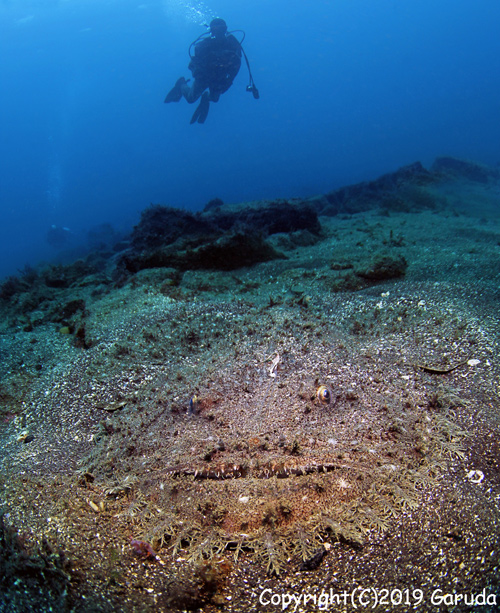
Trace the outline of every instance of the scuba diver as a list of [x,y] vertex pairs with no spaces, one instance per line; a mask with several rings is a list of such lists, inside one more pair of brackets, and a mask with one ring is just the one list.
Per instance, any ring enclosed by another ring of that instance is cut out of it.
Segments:
[[51,225],[51,228],[47,231],[46,238],[47,243],[53,247],[59,249],[68,246],[71,240],[74,235],[72,231],[68,228],[55,225]]
[[[259,93],[254,83],[248,59],[243,49],[242,44],[245,34],[240,42],[232,33],[228,33],[226,23],[221,17],[212,20],[209,26],[210,31],[201,35],[190,45],[189,52],[191,60],[188,67],[192,73],[194,80],[191,86],[187,85],[190,80],[180,77],[165,98],[164,103],[178,102],[183,96],[188,103],[193,103],[201,97],[201,100],[192,117],[190,123],[204,123],[208,114],[210,101],[217,102],[222,94],[229,89],[240,69],[242,53],[247,65],[249,74],[249,83],[246,89],[252,93],[255,99],[259,99]],[[194,45],[194,55],[190,52]]]

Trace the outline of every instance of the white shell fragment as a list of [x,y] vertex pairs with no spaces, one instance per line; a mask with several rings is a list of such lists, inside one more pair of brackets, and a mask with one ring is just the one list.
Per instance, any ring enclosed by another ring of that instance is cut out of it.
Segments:
[[90,500],[87,501],[87,502],[94,512],[99,513],[100,511],[99,506],[92,501]]
[[481,483],[484,479],[484,474],[482,471],[478,470],[472,470],[467,473],[467,477],[470,481],[472,483],[477,484]]
[[276,351],[276,355],[273,360],[270,367],[269,372],[270,376],[274,378],[276,378],[278,365],[280,361],[280,354]]
[[468,365],[471,366],[475,366],[481,363],[479,359],[469,359],[467,362]]

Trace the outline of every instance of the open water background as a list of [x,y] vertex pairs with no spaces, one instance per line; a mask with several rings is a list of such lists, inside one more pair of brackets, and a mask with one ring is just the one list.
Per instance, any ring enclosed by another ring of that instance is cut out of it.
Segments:
[[[85,244],[87,231],[98,224],[109,223],[118,231],[127,231],[151,202],[198,210],[216,196],[227,202],[309,195],[371,178],[418,160],[428,166],[437,155],[452,155],[494,165],[500,161],[500,36],[500,4],[495,0],[377,0],[314,0],[208,0],[201,2],[190,0],[1,0],[0,5],[0,277],[55,254],[45,240],[51,224],[70,228],[73,245]],[[225,18],[230,30],[243,29],[246,33],[244,45],[261,98],[257,102],[245,89],[249,78],[244,65],[230,90],[211,109],[205,125],[188,125],[193,109],[185,103],[163,105],[163,98],[180,75],[188,76],[188,47],[215,15]]]

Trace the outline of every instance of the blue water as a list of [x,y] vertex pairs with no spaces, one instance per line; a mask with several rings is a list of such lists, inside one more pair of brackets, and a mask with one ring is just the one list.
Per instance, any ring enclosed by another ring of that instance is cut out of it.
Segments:
[[[438,155],[452,155],[491,164],[500,162],[500,3],[496,0],[227,0],[0,0],[0,213],[0,277],[55,254],[45,239],[51,224],[70,227],[74,242],[84,241],[88,229],[105,221],[122,231],[138,221],[140,211],[153,202],[199,210],[214,196],[226,202],[309,195],[378,176],[418,159],[427,166]],[[185,102],[165,105],[162,100],[180,75],[188,77],[188,47],[215,15],[225,18],[230,29],[246,30],[244,45],[261,98],[256,101],[245,89],[249,79],[244,63],[231,89],[211,108],[206,124],[188,124],[194,108]]]

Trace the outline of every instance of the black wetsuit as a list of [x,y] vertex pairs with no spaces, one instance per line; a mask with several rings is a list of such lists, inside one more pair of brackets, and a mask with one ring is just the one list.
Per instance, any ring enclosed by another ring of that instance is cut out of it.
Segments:
[[188,67],[194,78],[194,84],[190,87],[183,87],[182,93],[188,102],[193,102],[199,98],[203,92],[208,88],[210,92],[210,101],[216,102],[222,93],[226,92],[232,84],[241,66],[241,45],[232,34],[219,38],[212,37],[203,39],[195,45],[194,55]]

